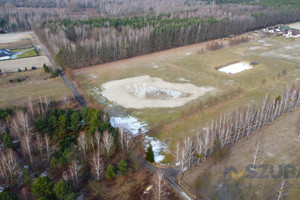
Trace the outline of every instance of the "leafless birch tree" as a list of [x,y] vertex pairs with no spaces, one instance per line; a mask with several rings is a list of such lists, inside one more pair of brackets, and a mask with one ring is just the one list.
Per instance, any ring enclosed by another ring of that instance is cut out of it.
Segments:
[[164,172],[160,169],[158,169],[156,174],[155,176],[153,192],[154,199],[158,200],[162,200],[165,199],[166,195],[166,189],[167,191],[166,184],[163,177],[164,177]]
[[82,152],[84,159],[85,161],[86,159],[86,152],[88,148],[88,143],[86,135],[86,132],[81,132],[78,137],[77,140],[79,147]]
[[111,155],[113,148],[114,143],[112,134],[111,134],[107,131],[106,130],[103,134],[102,141],[102,149],[104,154],[107,160],[108,159],[109,159]]
[[16,154],[12,149],[7,149],[9,150],[3,151],[0,154],[0,173],[1,179],[5,181],[15,179],[18,175],[19,170],[20,172],[19,161]]
[[14,137],[20,139],[22,135],[26,133],[26,134],[30,134],[33,129],[30,119],[27,113],[25,113],[22,111],[20,109],[12,119],[10,124],[10,128],[11,132]]
[[100,179],[100,177],[104,171],[104,164],[102,160],[101,155],[100,147],[98,147],[93,154],[92,159],[92,163],[91,161],[92,167],[92,171],[95,176],[96,176],[96,180],[99,181]]
[[286,190],[286,182],[283,178],[283,180],[281,180],[279,187],[275,187],[275,191],[276,190],[278,194],[275,196],[277,196],[276,199],[279,200],[283,198],[285,190]]
[[259,141],[254,147],[254,153],[251,155],[253,155],[253,159],[252,166],[254,167],[259,157],[259,154],[261,150],[261,144]]
[[49,163],[50,159],[50,153],[51,155],[50,148],[50,141],[48,135],[49,134],[45,134],[44,138],[46,147],[47,156],[47,160]]
[[36,141],[36,146],[39,151],[41,159],[43,158],[43,154],[44,144],[44,140],[42,136],[43,135],[37,134],[36,139],[35,143]]
[[81,167],[80,167],[78,163],[79,162],[73,161],[70,166],[69,169],[70,178],[72,179],[73,184],[76,188],[78,187],[79,179],[79,175]]
[[33,164],[33,145],[31,136],[27,133],[22,136],[21,145],[21,147],[22,153],[24,157],[28,156],[29,158],[30,164]]

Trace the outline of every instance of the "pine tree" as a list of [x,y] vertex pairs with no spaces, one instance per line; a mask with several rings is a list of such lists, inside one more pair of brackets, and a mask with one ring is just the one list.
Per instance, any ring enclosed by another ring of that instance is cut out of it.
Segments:
[[72,129],[76,134],[79,130],[80,126],[80,116],[78,112],[74,112],[71,116],[71,125]]
[[118,164],[118,169],[120,173],[124,176],[128,173],[128,167],[126,161],[123,159],[121,159]]
[[13,146],[12,140],[11,136],[7,133],[5,133],[3,139],[3,143],[4,147],[8,148],[12,148]]
[[67,125],[66,122],[67,124],[66,117],[64,115],[60,115],[58,121],[59,125],[58,127],[57,134],[59,138],[63,138],[64,134],[65,134]]
[[105,175],[109,180],[113,179],[115,176],[114,167],[111,165],[109,165],[106,170]]
[[146,156],[146,160],[151,163],[153,163],[155,161],[154,158],[154,154],[151,143],[149,143],[149,147],[147,149]]

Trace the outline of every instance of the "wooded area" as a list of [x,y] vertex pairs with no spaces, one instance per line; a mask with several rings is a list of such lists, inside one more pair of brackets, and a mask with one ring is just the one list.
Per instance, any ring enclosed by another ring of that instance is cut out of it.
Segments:
[[[0,109],[0,129],[3,133],[0,137],[1,148],[0,157],[0,182],[5,191],[0,193],[0,199],[11,200],[21,199],[25,200],[40,199],[77,199],[81,197],[85,199],[131,199],[136,195],[141,196],[144,189],[151,179],[146,171],[140,168],[136,158],[139,152],[144,152],[141,140],[132,136],[123,130],[116,129],[111,126],[107,115],[93,108],[84,108],[80,110],[75,110],[71,108],[61,109],[53,104],[43,100],[37,104],[33,103],[30,97],[25,108],[13,108]],[[159,188],[172,193],[165,185]],[[168,195],[172,200],[178,197]],[[164,180],[160,176],[160,182]],[[137,183],[139,188],[135,188]],[[135,181],[133,184],[132,177]]]
[[[187,45],[246,32],[281,23],[289,23],[300,20],[300,11],[298,7],[298,2],[291,0],[286,5],[292,6],[282,8],[277,1],[269,0],[262,1],[256,5],[246,5],[255,3],[246,0],[242,5],[230,0],[217,2],[199,1],[184,2],[179,0],[162,2],[157,0],[137,1],[127,1],[123,0],[104,2],[87,0],[83,1],[46,1],[38,0],[36,1],[10,1],[11,5],[5,4],[0,16],[5,22],[5,29],[9,31],[36,30],[40,38],[47,46],[57,61],[62,67],[79,68],[128,58],[168,49]],[[23,7],[34,5],[44,7],[68,7],[67,10],[52,8],[44,8],[40,9]],[[74,4],[77,9],[70,9]],[[268,7],[264,6],[264,1]],[[101,11],[100,7],[105,7]]]
[[[68,20],[48,21],[43,27],[39,34],[53,54],[56,55],[56,60],[62,67],[79,68],[109,62],[173,48],[238,34],[262,28],[280,23],[289,23],[299,19],[300,12],[296,10],[282,11],[271,9],[253,17],[253,13],[258,13],[262,10],[251,7],[248,7],[248,12],[244,12],[240,9],[241,13],[237,12],[232,16],[226,15],[215,16],[211,13],[210,17],[201,16],[199,11],[176,14],[163,14],[156,16],[152,16],[124,18],[94,18],[86,20],[78,20],[72,21]],[[228,7],[228,13],[231,13],[231,7]],[[218,6],[214,12],[218,13]]]

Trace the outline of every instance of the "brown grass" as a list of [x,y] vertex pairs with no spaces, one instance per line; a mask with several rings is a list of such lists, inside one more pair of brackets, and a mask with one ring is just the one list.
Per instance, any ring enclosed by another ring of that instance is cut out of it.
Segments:
[[[23,72],[8,73],[5,75],[1,75],[0,82],[1,87],[0,88],[0,107],[4,107],[18,105],[25,105],[27,101],[27,96],[32,96],[32,98],[36,103],[40,97],[47,97],[49,101],[51,100],[60,101],[63,95],[72,96],[72,94],[64,83],[62,79],[59,77],[52,79],[48,79],[49,75],[45,73],[41,68],[36,70]],[[8,80],[16,80],[20,79],[24,80],[20,82],[14,82],[12,83]]]
[[[299,120],[300,107],[294,111],[286,114],[278,118],[271,124],[254,133],[248,137],[241,139],[237,143],[230,146],[226,158],[224,159],[217,160],[212,157],[195,166],[186,172],[185,172],[182,183],[190,189],[194,194],[206,186],[211,188],[218,184],[217,182],[222,178],[225,167],[233,166],[236,167],[238,172],[244,170],[247,165],[251,164],[253,160],[252,155],[254,151],[253,147],[259,140],[262,145],[262,151],[260,154],[257,164],[270,164],[274,165],[275,170],[277,170],[279,164],[285,165],[290,164],[295,165],[299,173],[300,170],[300,160],[298,154],[300,150],[299,140],[297,140],[296,125],[298,118]],[[279,181],[271,178],[269,179],[247,179],[243,180],[243,185],[246,185],[255,187],[257,191],[255,192],[261,200],[267,197],[270,192],[277,193],[272,186],[275,186]],[[297,195],[300,191],[299,187],[297,187],[297,183],[299,183],[299,179],[288,179],[289,184],[288,187],[288,199],[296,199]],[[265,173],[270,175],[270,170]],[[240,199],[246,199],[250,197],[244,197]],[[231,179],[230,174],[227,178]],[[204,182],[207,186],[203,185]]]

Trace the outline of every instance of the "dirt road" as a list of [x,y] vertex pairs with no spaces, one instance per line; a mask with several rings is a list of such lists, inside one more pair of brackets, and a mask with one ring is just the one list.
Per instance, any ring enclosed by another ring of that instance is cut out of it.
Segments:
[[42,43],[34,32],[31,32],[34,38],[38,43],[43,50],[46,55],[55,69],[59,70],[60,73],[58,74],[61,76],[65,83],[70,89],[73,93],[76,98],[80,104],[81,105],[85,107],[87,105],[84,99],[75,88],[70,81],[66,76],[62,70],[55,62],[47,49]]

